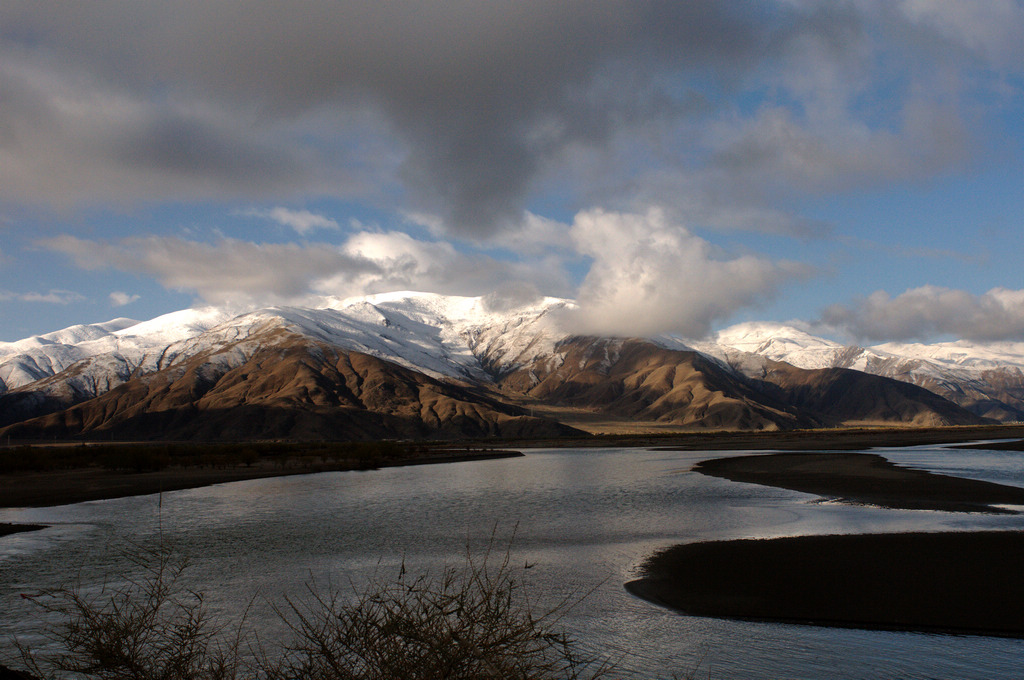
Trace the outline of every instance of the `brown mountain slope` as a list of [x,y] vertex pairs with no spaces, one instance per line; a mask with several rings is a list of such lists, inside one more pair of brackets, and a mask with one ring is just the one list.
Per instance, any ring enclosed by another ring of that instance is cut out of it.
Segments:
[[651,421],[675,425],[681,428],[736,429],[791,429],[797,427],[811,427],[821,424],[772,396],[758,391],[741,378],[696,352],[669,350],[639,339],[571,338],[557,347],[562,362],[542,361],[500,377],[500,385],[507,393],[527,396],[543,403],[573,406],[600,411],[610,418],[625,421]]
[[[760,380],[749,379],[696,352],[665,349],[648,341],[576,337],[560,342],[553,354],[495,378],[494,384],[472,386],[437,380],[415,370],[357,352],[344,350],[277,327],[233,343],[228,342],[167,369],[134,378],[97,398],[0,429],[0,437],[233,440],[279,438],[312,439],[454,438],[459,437],[546,437],[581,433],[555,419],[606,432],[640,428],[662,429],[773,430],[848,424],[900,424],[920,426],[975,424],[985,421],[924,389],[903,382],[844,369],[809,371],[776,362],[765,364]],[[536,418],[507,401],[527,401],[552,418]]]
[[532,417],[477,390],[444,383],[423,374],[365,354],[344,351],[278,330],[237,367],[217,361],[217,353],[194,357],[185,364],[131,380],[106,394],[61,412],[30,420],[0,430],[0,435],[20,438],[89,437],[185,439],[310,438],[344,439],[503,436],[554,436],[570,434],[575,430],[548,420]]
[[1006,367],[1001,369],[984,371],[979,379],[957,383],[924,378],[914,380],[914,383],[946,398],[976,414],[1005,422],[1014,422],[1024,420],[1024,372],[1015,367]]
[[[983,371],[979,374],[957,375],[952,371],[943,373],[927,369],[929,362],[922,360],[888,357],[869,357],[864,370],[869,373],[889,377],[923,387],[953,402],[978,415],[1007,422],[1024,420],[1024,371],[1015,366],[1007,366]],[[859,353],[854,353],[850,360],[856,360]],[[849,367],[841,363],[838,367]]]
[[809,370],[796,368],[788,363],[770,361],[766,362],[763,379],[768,385],[765,390],[801,410],[815,415],[832,425],[895,423],[921,427],[982,424],[990,421],[969,411],[921,387],[904,382],[847,369],[837,368]]

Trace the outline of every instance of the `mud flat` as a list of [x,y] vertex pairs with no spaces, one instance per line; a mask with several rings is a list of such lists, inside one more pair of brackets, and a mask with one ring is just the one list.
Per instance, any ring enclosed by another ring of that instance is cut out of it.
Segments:
[[695,465],[694,470],[704,474],[736,481],[779,487],[826,497],[901,509],[921,509],[955,511],[1012,512],[998,505],[1024,505],[1024,488],[937,474],[898,466],[877,454],[844,453],[798,453],[764,454],[708,460]]
[[699,543],[672,547],[648,560],[643,578],[626,584],[627,590],[642,598],[692,615],[834,626],[1024,637],[1024,580],[1019,576],[1024,559],[1024,532],[967,532],[823,536]]
[[[910,630],[1024,637],[1024,580],[1020,575],[1024,559],[1024,533],[1015,531],[808,536],[762,540],[742,540],[679,545],[652,556],[643,567],[643,577],[625,585],[630,592],[649,601],[694,615],[800,623],[830,626]],[[736,481],[769,485],[834,498],[894,508],[974,512],[1014,512],[998,505],[1024,505],[1024,489],[899,467],[878,455],[851,453],[789,453],[744,456],[703,461],[693,468],[699,472]]]

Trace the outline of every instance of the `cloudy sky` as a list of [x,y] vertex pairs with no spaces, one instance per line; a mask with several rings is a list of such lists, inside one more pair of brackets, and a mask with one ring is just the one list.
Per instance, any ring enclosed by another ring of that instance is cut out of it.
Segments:
[[0,341],[126,315],[140,320],[196,304],[315,304],[320,298],[407,289],[525,300],[542,293],[578,299],[580,331],[629,334],[673,332],[690,338],[744,320],[795,321],[822,334],[865,342],[967,338],[977,341],[1024,340],[1024,2],[1017,0],[737,0],[545,2],[282,0],[95,0],[5,0],[0,6]]

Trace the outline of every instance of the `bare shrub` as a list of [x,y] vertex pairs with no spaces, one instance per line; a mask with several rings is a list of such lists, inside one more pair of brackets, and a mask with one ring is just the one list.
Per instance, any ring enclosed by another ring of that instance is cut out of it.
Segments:
[[367,588],[344,591],[307,584],[303,600],[287,599],[277,611],[292,634],[286,643],[268,652],[241,622],[231,628],[210,619],[202,594],[183,588],[180,577],[187,563],[164,548],[137,551],[133,561],[143,568],[143,576],[93,596],[76,587],[59,589],[35,598],[36,603],[57,620],[45,630],[46,644],[36,651],[16,642],[23,663],[37,678],[96,678],[102,680],[234,680],[241,677],[274,680],[525,680],[595,678],[608,671],[606,664],[580,657],[572,641],[557,625],[574,600],[567,599],[538,614],[523,589],[518,570],[510,565],[510,548],[496,558],[493,538],[480,559],[467,550],[462,566],[445,568],[439,576],[406,576],[404,565],[396,580],[374,580]]
[[233,635],[227,635],[225,626],[212,621],[204,604],[203,595],[183,588],[179,580],[188,563],[165,547],[138,549],[128,557],[143,570],[143,576],[90,596],[79,586],[58,589],[34,597],[35,603],[56,620],[42,632],[46,642],[38,651],[16,641],[21,659],[30,672],[39,678],[85,677],[106,680],[232,680],[239,676],[243,632],[240,624]]
[[567,601],[536,615],[510,562],[508,549],[500,560],[493,560],[493,540],[480,560],[467,551],[463,566],[446,568],[439,577],[407,577],[404,567],[395,581],[378,580],[351,600],[335,589],[323,592],[309,585],[305,601],[292,601],[279,613],[291,629],[294,639],[275,664],[263,664],[269,679],[312,678],[319,680],[427,680],[540,679],[598,677],[607,670],[606,665],[579,656],[571,639],[556,626],[571,602]]

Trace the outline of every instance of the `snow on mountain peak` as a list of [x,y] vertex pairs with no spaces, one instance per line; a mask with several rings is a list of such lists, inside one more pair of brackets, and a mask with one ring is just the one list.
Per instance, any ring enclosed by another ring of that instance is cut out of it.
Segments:
[[[240,314],[224,308],[210,307],[182,310],[141,322],[125,319],[72,327],[10,343],[0,343],[0,393],[53,377],[76,364],[74,374],[41,389],[67,389],[83,394],[101,384],[107,390],[134,375],[171,366],[202,353],[225,368],[236,364],[260,347],[269,328],[284,328],[309,339],[346,350],[362,352],[437,377],[484,380],[542,360],[563,361],[557,344],[568,335],[560,324],[561,312],[575,308],[574,301],[549,297],[514,306],[493,303],[489,298],[400,291],[350,298],[324,298],[318,307],[271,307]],[[844,345],[781,323],[747,322],[724,329],[709,341],[693,342],[663,335],[650,340],[669,349],[694,349],[735,370],[755,376],[763,369],[764,359],[787,362],[801,369],[849,368],[923,384],[965,384],[964,380],[981,380],[984,374],[1006,368],[1024,376],[1024,343],[973,344],[961,341],[929,345],[889,343],[866,348]]]
[[221,323],[230,316],[228,312],[211,307],[178,311],[143,322],[121,318],[98,324],[80,325],[10,343],[0,343],[0,389],[14,389],[57,374],[84,360],[107,355],[118,372],[127,374],[139,366],[157,367],[168,346],[195,336]]
[[1004,342],[977,344],[964,341],[953,341],[932,344],[910,343],[886,343],[873,346],[869,349],[898,356],[909,356],[943,365],[982,370],[1005,368],[1009,366],[1024,367],[1024,342]]
[[380,310],[392,310],[410,318],[416,318],[431,325],[471,325],[500,322],[525,315],[533,315],[557,306],[573,306],[572,301],[559,298],[543,297],[522,305],[505,310],[490,309],[487,296],[461,296],[411,291],[396,291],[341,299],[328,297],[323,307],[341,311],[367,305]]
[[[158,370],[203,352],[227,365],[239,360],[259,346],[258,333],[271,325],[285,328],[314,340],[373,355],[439,377],[485,379],[489,370],[503,370],[552,350],[561,336],[547,312],[571,306],[571,301],[546,297],[512,310],[496,311],[488,308],[486,298],[400,291],[345,299],[325,299],[320,308],[272,307],[239,314],[225,308],[207,307],[182,310],[141,322],[124,319],[86,326],[78,326],[12,343],[0,343],[0,391],[14,389],[60,373],[76,363],[89,361],[88,373],[115,370],[121,380],[138,370]],[[106,375],[101,382],[108,385],[117,381]]]
[[363,352],[438,376],[486,378],[485,364],[493,370],[506,370],[539,354],[553,351],[554,343],[561,338],[547,312],[571,306],[571,301],[555,298],[545,298],[509,311],[490,310],[484,297],[445,296],[439,294],[401,291],[327,301],[325,306],[315,310],[300,308],[275,308],[254,313],[277,316],[285,326],[306,336],[344,348]]
[[23,352],[33,349],[53,345],[74,345],[109,336],[114,332],[139,322],[126,318],[119,318],[107,322],[94,324],[81,324],[68,327],[64,329],[11,342],[0,342],[0,357]]
[[120,329],[115,334],[122,340],[132,340],[139,344],[168,344],[189,338],[206,331],[232,318],[233,314],[221,308],[210,307],[192,308],[166,314],[144,322],[138,322]]
[[815,336],[789,325],[766,322],[745,322],[719,331],[713,343],[726,353],[730,350],[761,356],[776,361],[784,361],[800,368],[811,369],[823,368],[833,366],[846,348],[841,344]]
[[789,352],[803,350],[832,350],[842,347],[842,345],[813,335],[788,325],[765,322],[746,322],[721,330],[716,337],[716,343],[743,351],[762,354],[769,349],[781,352]]

